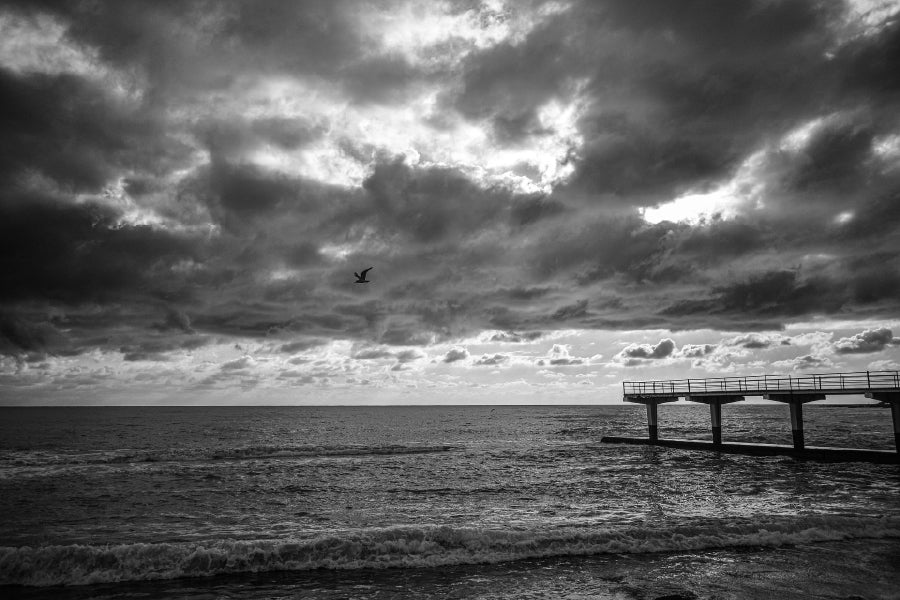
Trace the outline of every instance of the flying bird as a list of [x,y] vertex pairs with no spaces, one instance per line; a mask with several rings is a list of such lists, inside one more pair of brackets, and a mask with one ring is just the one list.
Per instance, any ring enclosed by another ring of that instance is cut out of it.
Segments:
[[371,270],[372,266],[359,273],[354,272],[354,276],[358,279],[354,283],[367,283],[370,281],[366,279],[367,272]]

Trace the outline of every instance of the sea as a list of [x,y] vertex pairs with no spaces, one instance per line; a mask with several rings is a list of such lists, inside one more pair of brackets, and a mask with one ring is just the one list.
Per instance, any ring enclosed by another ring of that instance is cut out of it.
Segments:
[[[839,463],[600,443],[603,435],[646,436],[646,411],[640,405],[594,406],[204,407],[0,408],[0,598],[81,598],[564,599],[900,599],[900,465]],[[894,442],[889,408],[810,405],[804,407],[807,445],[892,449]],[[734,404],[723,407],[723,440],[790,444],[791,436],[787,406]],[[711,439],[707,407],[682,403],[659,407],[660,437]]]

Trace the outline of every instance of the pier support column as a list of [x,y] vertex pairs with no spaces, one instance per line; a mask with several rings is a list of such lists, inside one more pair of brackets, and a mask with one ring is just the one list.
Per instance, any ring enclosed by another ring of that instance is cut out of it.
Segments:
[[900,454],[900,392],[870,392],[865,394],[866,398],[871,398],[881,402],[890,404],[892,417],[895,446],[896,451]]
[[789,402],[790,411],[792,434],[794,448],[800,450],[804,449],[803,417],[802,412],[802,402]]
[[646,405],[647,413],[648,433],[650,442],[654,442],[658,441],[658,429],[657,408],[659,404],[669,402],[674,402],[678,400],[678,396],[625,396],[624,400],[628,402],[640,403]]
[[721,402],[711,402],[709,405],[711,416],[711,424],[713,439],[713,443],[716,445],[721,445],[722,441],[721,426]]
[[891,402],[891,408],[896,451],[900,454],[900,402]]
[[790,407],[791,424],[792,430],[793,445],[795,450],[803,450],[805,446],[803,427],[803,419],[802,404],[816,400],[822,400],[826,398],[825,394],[809,393],[802,394],[770,394],[764,395],[765,399],[788,403]]
[[685,400],[708,404],[710,409],[711,423],[713,442],[714,445],[722,445],[721,417],[722,412],[721,408],[723,404],[740,401],[744,400],[744,396],[734,395],[688,395]]

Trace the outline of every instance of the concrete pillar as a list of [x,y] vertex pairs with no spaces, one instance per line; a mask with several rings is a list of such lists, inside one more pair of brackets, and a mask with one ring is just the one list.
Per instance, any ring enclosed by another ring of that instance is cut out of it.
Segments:
[[722,441],[721,422],[721,402],[717,401],[709,402],[713,440],[713,444],[717,445],[721,445]]
[[895,444],[895,448],[898,453],[900,453],[900,403],[896,402],[891,402],[891,409]]
[[790,410],[793,444],[795,449],[800,450],[804,449],[803,421],[802,410],[802,402],[795,402],[789,402]]
[[625,395],[623,399],[627,402],[639,403],[646,405],[649,437],[649,442],[654,442],[658,441],[657,410],[659,404],[669,402],[676,402],[679,396],[665,396],[661,395],[653,396]]
[[817,393],[797,393],[795,394],[764,394],[765,399],[788,403],[790,407],[790,412],[792,429],[793,445],[796,450],[804,450],[804,445],[803,422],[802,407],[803,403],[819,400],[823,400],[826,398],[825,394]]
[[648,431],[650,441],[658,441],[657,413],[657,408],[658,404],[655,402],[648,402],[647,405]]
[[698,395],[694,394],[686,397],[688,401],[708,404],[710,409],[711,423],[713,442],[714,445],[722,445],[722,440],[721,420],[722,410],[722,405],[744,400],[744,396],[732,394],[706,395]]

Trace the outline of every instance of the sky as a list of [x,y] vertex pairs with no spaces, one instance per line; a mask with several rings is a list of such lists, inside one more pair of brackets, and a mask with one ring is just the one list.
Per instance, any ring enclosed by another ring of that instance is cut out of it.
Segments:
[[[156,404],[619,403],[624,380],[899,369],[900,361],[900,239],[900,3],[875,0],[513,1],[115,1],[69,2],[4,0],[0,13],[0,404]],[[356,284],[353,272],[369,267],[369,284]]]

